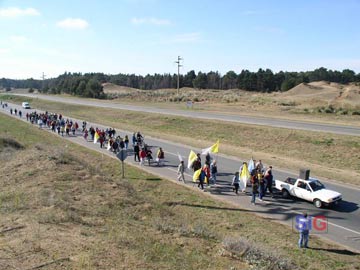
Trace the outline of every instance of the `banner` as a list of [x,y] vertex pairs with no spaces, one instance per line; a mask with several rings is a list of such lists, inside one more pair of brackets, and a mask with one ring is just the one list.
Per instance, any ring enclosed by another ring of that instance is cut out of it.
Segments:
[[217,140],[217,142],[211,146],[207,148],[203,149],[202,148],[202,153],[200,154],[204,155],[207,155],[209,153],[218,153],[219,149],[219,140]]
[[192,164],[197,158],[197,157],[196,153],[192,150],[191,149],[188,159],[188,169],[190,169]]

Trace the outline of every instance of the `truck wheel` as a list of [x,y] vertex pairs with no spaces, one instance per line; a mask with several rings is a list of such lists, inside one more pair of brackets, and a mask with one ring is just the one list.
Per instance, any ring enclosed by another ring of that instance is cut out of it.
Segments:
[[321,208],[322,207],[322,203],[319,199],[315,199],[313,202],[315,207],[317,208]]
[[282,191],[282,197],[285,198],[289,198],[290,196],[290,192],[289,194],[288,190],[284,189]]

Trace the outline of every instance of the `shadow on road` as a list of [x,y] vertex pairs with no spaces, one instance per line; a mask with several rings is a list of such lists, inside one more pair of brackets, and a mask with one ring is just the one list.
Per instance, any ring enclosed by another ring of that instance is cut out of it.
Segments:
[[307,249],[315,250],[324,251],[338,254],[343,255],[355,256],[360,255],[360,253],[357,253],[349,250],[341,249],[332,249],[318,248],[314,248],[310,247]]
[[338,205],[337,205],[332,208],[334,211],[339,212],[350,213],[355,211],[359,209],[359,208],[358,204],[351,202],[342,200]]

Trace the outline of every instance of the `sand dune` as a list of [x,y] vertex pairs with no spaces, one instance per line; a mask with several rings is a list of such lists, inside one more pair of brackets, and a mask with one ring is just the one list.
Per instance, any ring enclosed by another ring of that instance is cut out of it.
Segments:
[[281,97],[288,99],[294,100],[300,102],[302,102],[306,100],[312,103],[316,102],[330,104],[337,106],[360,106],[360,87],[353,84],[345,85],[337,83],[332,83],[321,81],[317,82],[313,82],[306,84],[302,83],[298,85],[286,92],[282,93]]

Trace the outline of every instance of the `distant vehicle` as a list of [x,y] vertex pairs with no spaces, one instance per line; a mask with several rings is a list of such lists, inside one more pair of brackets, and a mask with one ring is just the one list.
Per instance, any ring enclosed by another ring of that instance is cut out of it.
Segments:
[[292,196],[308,201],[313,203],[316,208],[320,208],[324,206],[332,206],[338,204],[342,199],[341,193],[334,191],[326,189],[324,185],[317,179],[313,178],[310,178],[307,180],[288,177],[285,181],[275,180],[275,187],[282,192],[282,196],[286,198]]
[[28,102],[22,102],[22,108],[27,109],[31,109],[31,108]]

